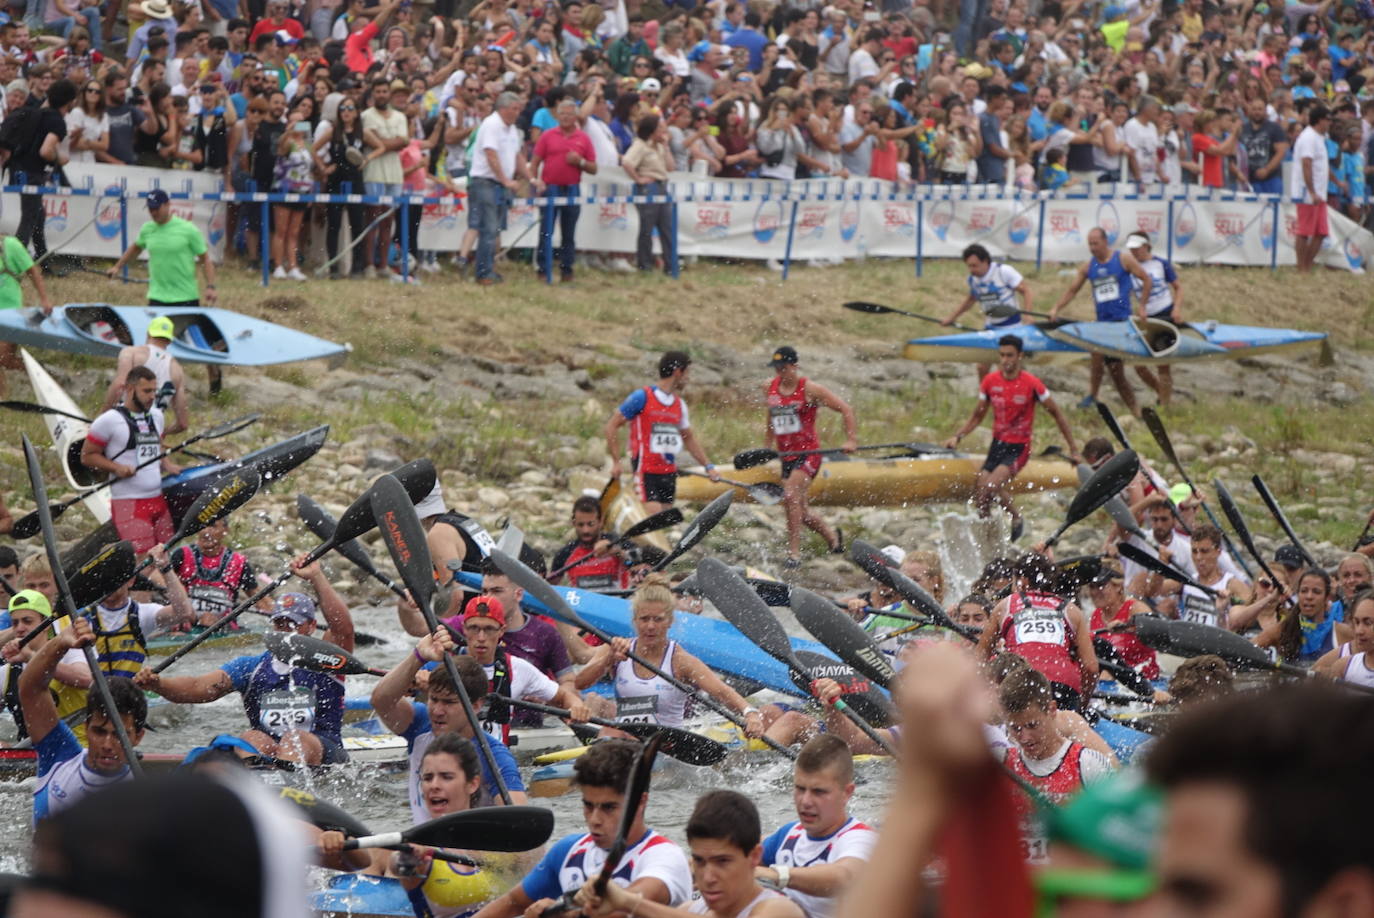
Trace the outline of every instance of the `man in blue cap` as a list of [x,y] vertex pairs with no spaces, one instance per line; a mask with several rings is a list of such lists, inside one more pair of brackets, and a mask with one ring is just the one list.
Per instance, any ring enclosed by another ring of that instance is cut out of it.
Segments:
[[[198,262],[204,275],[206,288],[205,301],[212,306],[217,302],[216,273],[206,240],[200,230],[190,221],[174,215],[168,193],[160,188],[148,192],[146,200],[151,219],[141,227],[137,238],[107,273],[112,280],[134,259],[144,251],[148,251],[149,293],[148,304],[154,306],[200,306],[201,295],[196,276],[196,266]],[[217,393],[222,385],[218,367],[207,365],[211,394]]]

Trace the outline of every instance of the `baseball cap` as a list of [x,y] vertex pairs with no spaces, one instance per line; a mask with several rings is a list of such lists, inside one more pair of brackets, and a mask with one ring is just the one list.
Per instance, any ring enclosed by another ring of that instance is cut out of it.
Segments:
[[639,83],[638,89],[642,92],[659,92],[662,88],[660,81],[656,78],[651,77],[645,79]]
[[776,368],[782,365],[796,365],[799,361],[797,351],[792,346],[781,346],[772,355],[769,365]]
[[1283,544],[1278,547],[1274,554],[1273,560],[1277,563],[1289,568],[1300,568],[1307,564],[1301,551],[1295,546],[1291,544]]
[[504,606],[498,598],[489,596],[477,596],[470,599],[464,608],[463,619],[464,623],[471,619],[478,618],[490,618],[505,628],[507,621]]
[[398,79],[394,79],[390,84],[389,88],[393,91],[403,91],[408,89],[408,85],[404,80]]
[[436,481],[432,490],[420,501],[415,504],[415,510],[418,517],[423,520],[428,517],[435,516],[445,513],[447,509],[444,501],[440,484]]
[[146,334],[150,337],[162,338],[170,340],[175,337],[174,325],[171,319],[165,316],[159,316],[152,319],[149,323]]
[[1183,114],[1196,114],[1198,110],[1186,102],[1180,102],[1170,109],[1172,113],[1176,115]]
[[274,36],[277,44],[284,45],[293,45],[298,43],[298,39],[294,37],[287,31],[283,29],[275,31]]
[[1111,563],[1104,562],[1095,576],[1088,582],[1092,585],[1097,586],[1104,584],[1113,579],[1124,579],[1123,573],[1119,567]]
[[170,201],[170,196],[165,190],[158,188],[149,192],[146,199],[147,206],[150,211],[155,210],[169,203]]
[[907,552],[896,544],[890,544],[879,550],[879,553],[890,566],[895,567],[900,566],[905,559]]
[[295,624],[304,624],[316,621],[316,602],[301,592],[288,592],[280,596],[276,601],[271,618],[273,622],[282,618],[288,618]]
[[1186,483],[1181,482],[1172,486],[1168,491],[1168,495],[1171,502],[1177,506],[1182,504],[1194,495],[1193,489]]
[[1142,233],[1133,233],[1126,239],[1126,248],[1133,249],[1141,247],[1149,246],[1150,242],[1147,236]]
[[51,606],[46,596],[35,590],[28,589],[17,592],[9,601],[7,609],[11,612],[30,609],[38,612],[41,616],[46,617],[52,614]]

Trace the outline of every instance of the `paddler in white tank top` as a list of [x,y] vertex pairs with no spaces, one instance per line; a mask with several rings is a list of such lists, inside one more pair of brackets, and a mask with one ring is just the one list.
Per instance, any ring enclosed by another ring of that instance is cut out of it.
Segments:
[[1345,620],[1354,633],[1351,640],[1329,651],[1320,658],[1314,666],[1315,673],[1325,677],[1374,687],[1374,591],[1366,589],[1356,594],[1350,601]]
[[[1181,585],[1177,607],[1177,617],[1181,620],[1190,621],[1231,630],[1232,607],[1249,603],[1252,597],[1252,589],[1238,578],[1220,568],[1221,534],[1213,525],[1200,524],[1193,531],[1190,550],[1199,583],[1216,591],[1215,597],[1190,585]],[[1238,617],[1241,622],[1251,617],[1247,614]]]
[[122,399],[124,383],[129,370],[136,366],[146,366],[154,372],[159,394],[169,382],[174,390],[170,405],[175,419],[163,433],[167,435],[183,432],[189,428],[189,413],[182,366],[167,349],[174,336],[173,322],[163,315],[150,320],[145,343],[121,348],[114,376],[106,392],[104,410],[112,409]]
[[[637,636],[632,640],[616,637],[611,644],[598,647],[590,660],[577,675],[574,684],[579,691],[585,691],[609,673],[616,683],[617,719],[679,727],[684,719],[687,694],[630,659],[627,654],[631,650],[681,681],[700,689],[744,717],[748,737],[761,736],[766,728],[761,712],[726,684],[707,666],[667,637],[672,624],[675,599],[665,576],[655,574],[646,578],[631,600],[632,624]],[[608,728],[603,734],[619,735]]]
[[595,877],[587,882],[577,896],[583,914],[591,918],[628,914],[640,918],[683,918],[690,915],[706,915],[712,918],[803,918],[804,911],[784,894],[761,886],[754,875],[762,854],[761,823],[756,806],[747,796],[731,790],[714,790],[699,797],[685,829],[691,856],[695,894],[688,906],[676,907],[646,900],[642,895],[615,884],[608,884],[604,892],[597,894]]

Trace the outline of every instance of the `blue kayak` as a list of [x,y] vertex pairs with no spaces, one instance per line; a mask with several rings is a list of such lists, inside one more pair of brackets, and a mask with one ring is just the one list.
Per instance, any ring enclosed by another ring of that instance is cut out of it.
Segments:
[[903,355],[910,360],[985,363],[994,362],[998,339],[1007,333],[1021,337],[1030,365],[1073,361],[1095,353],[1139,364],[1166,363],[1204,359],[1253,357],[1313,347],[1325,347],[1327,334],[1290,329],[1221,324],[1211,320],[1177,326],[1159,321],[1134,318],[1127,322],[1044,322],[978,332],[970,332],[913,339],[906,344]]
[[417,914],[406,891],[398,880],[390,878],[355,874],[338,874],[330,877],[328,887],[311,895],[311,913],[327,916],[351,916],[355,918],[368,918],[372,916],[403,916],[413,918]]
[[[726,622],[680,611],[675,613],[674,624],[668,635],[716,672],[741,678],[778,692],[798,697],[806,697],[789,678],[787,667],[765,653],[733,626]],[[590,624],[615,636],[634,637],[630,620],[630,602],[625,599],[567,587],[554,587],[573,609]],[[818,642],[792,637],[790,641],[794,650],[812,652],[834,660],[834,654]],[[537,613],[558,617],[554,612],[527,594],[521,604]],[[471,588],[480,588],[481,575],[470,572],[459,572],[458,581]]]
[[157,315],[172,318],[176,335],[167,350],[181,362],[247,366],[267,365],[322,358],[343,359],[352,348],[277,324],[221,308],[194,306],[139,306],[92,303],[59,306],[46,319],[38,309],[0,310],[0,340],[15,342],[21,346],[115,358],[123,346],[145,343],[148,324]]

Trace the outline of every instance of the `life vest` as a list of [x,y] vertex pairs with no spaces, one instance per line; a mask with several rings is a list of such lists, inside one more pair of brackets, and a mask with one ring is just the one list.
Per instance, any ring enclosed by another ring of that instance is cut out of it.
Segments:
[[[1160,671],[1155,650],[1143,643],[1134,632],[1109,632],[1104,636],[1125,662],[1146,678],[1152,680],[1160,677]],[[1127,598],[1109,618],[1104,616],[1101,609],[1094,610],[1090,627],[1095,632],[1114,622],[1125,620],[1134,601]]]
[[638,459],[638,472],[642,474],[673,474],[677,471],[676,458],[683,448],[683,435],[681,426],[684,412],[681,396],[675,394],[670,405],[664,405],[655,394],[655,386],[644,387],[645,399],[644,409],[630,422],[630,454]]
[[344,703],[344,684],[341,678],[300,668],[293,668],[286,672],[278,672],[271,654],[265,652],[252,672],[242,698],[245,713],[252,728],[261,730],[277,738],[292,730],[308,732],[338,740],[341,732]]
[[206,566],[204,557],[196,545],[181,549],[177,573],[186,590],[197,615],[210,614],[220,617],[232,609],[238,593],[247,559],[241,554],[224,548],[219,555],[218,562],[214,568]]
[[124,418],[128,427],[129,436],[125,447],[111,459],[130,451],[135,451],[135,463],[140,465],[156,457],[161,451],[161,435],[151,412],[146,412],[137,417],[122,403],[115,406],[114,410]]
[[792,452],[819,448],[819,441],[815,426],[818,407],[810,401],[806,391],[807,378],[799,377],[795,391],[785,396],[780,392],[780,377],[774,377],[769,386],[767,400],[769,416],[769,427],[776,440],[779,452],[785,455]]
[[1005,767],[1014,775],[1037,789],[1051,801],[1057,803],[1063,801],[1083,787],[1081,760],[1086,747],[1072,741],[1054,771],[1044,776],[1036,776],[1025,766],[1020,749],[1012,747],[1007,750],[1004,760]]
[[502,892],[492,874],[483,868],[435,859],[432,863],[429,874],[421,889],[425,898],[437,916],[442,915],[467,915],[476,911],[476,907],[495,898]]
[[[488,702],[481,717],[483,730],[509,746],[511,711],[509,705],[492,699]],[[512,676],[513,666],[509,653],[501,649],[496,655],[493,667],[493,673],[489,680],[489,693],[511,697]]]
[[[475,519],[455,511],[448,511],[437,516],[435,522],[447,525],[456,530],[464,545],[463,570],[480,571],[482,559],[488,557],[492,549],[496,547],[496,542],[486,529]],[[440,571],[439,575],[442,581],[447,583],[451,576],[448,571]]]
[[95,646],[99,668],[109,676],[132,678],[143,666],[147,656],[147,643],[139,622],[139,604],[131,599],[126,604],[123,623],[118,628],[107,631],[102,628],[98,606],[91,616],[92,629],[96,637]]
[[1006,649],[1021,656],[1050,681],[1063,684],[1076,691],[1081,691],[1082,678],[1078,664],[1072,653],[1075,634],[1064,612],[1069,600],[1047,593],[1022,591],[1009,597],[1008,614],[1002,623],[1001,634]]

